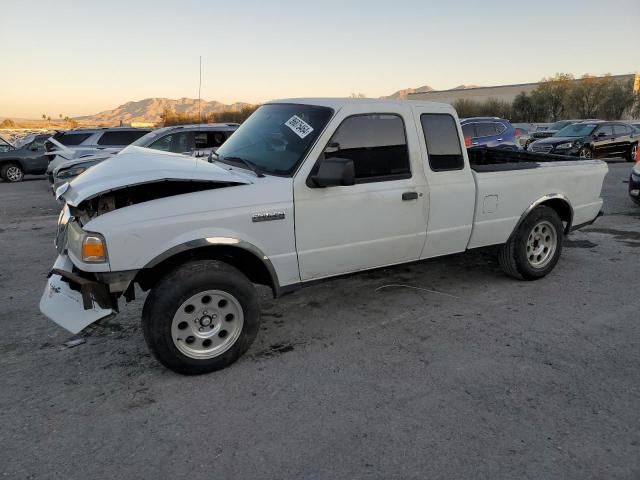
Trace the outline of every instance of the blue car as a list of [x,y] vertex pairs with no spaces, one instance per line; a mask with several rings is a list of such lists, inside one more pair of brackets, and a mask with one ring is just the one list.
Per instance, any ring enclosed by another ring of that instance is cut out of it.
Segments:
[[461,124],[466,146],[471,147],[481,146],[496,147],[514,150],[520,149],[517,139],[516,129],[508,120],[496,117],[474,117],[461,119]]

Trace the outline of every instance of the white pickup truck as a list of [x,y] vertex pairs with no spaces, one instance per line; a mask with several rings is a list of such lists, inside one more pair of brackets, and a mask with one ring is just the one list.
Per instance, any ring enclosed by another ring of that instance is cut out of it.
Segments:
[[206,373],[230,365],[248,349],[257,334],[260,320],[259,298],[253,284],[268,285],[276,297],[316,280],[498,244],[499,261],[507,274],[528,281],[546,276],[558,262],[564,234],[596,220],[603,204],[600,194],[607,167],[602,161],[488,150],[466,151],[455,109],[447,104],[349,99],[300,99],[269,102],[258,109],[207,162],[135,147],[100,164],[58,189],[58,196],[66,203],[59,220],[56,244],[59,252],[39,305],[43,314],[75,334],[96,321],[117,314],[119,297],[133,299],[135,284],[148,293],[142,313],[143,334],[154,356],[169,369],[186,374]]

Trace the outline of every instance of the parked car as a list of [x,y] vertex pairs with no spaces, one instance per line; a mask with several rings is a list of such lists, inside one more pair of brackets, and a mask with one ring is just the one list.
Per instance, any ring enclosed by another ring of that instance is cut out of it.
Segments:
[[633,202],[640,206],[640,157],[637,157],[637,162],[632,169],[630,176],[629,183],[629,195]]
[[508,120],[497,117],[474,117],[462,119],[461,122],[466,147],[485,145],[483,146],[496,147],[516,150],[520,148],[516,136],[516,130]]
[[555,135],[558,132],[567,126],[577,123],[588,121],[596,121],[596,119],[574,119],[570,120],[564,120],[558,121],[552,124],[544,130],[537,131],[532,133],[529,141],[525,143],[524,148],[528,149],[529,145],[533,142],[544,138],[548,138]]
[[533,152],[575,156],[585,158],[598,158],[625,157],[629,161],[635,160],[640,137],[640,133],[628,124],[621,122],[597,121],[588,121],[572,124],[564,128],[551,137],[535,141],[528,149]]
[[15,149],[14,145],[7,140],[1,136],[0,137],[0,153],[5,153],[11,150]]
[[46,134],[44,135],[29,135],[20,140],[9,150],[4,152],[0,152],[0,177],[7,182],[19,182],[23,180],[25,174],[29,174],[40,175],[45,173],[48,163],[48,158],[45,150],[44,143],[50,135]]
[[[206,124],[173,126],[161,128],[150,132],[136,140],[130,146],[142,147],[190,155],[197,157],[207,157],[211,151],[216,151],[237,128],[240,124],[228,123],[222,124]],[[99,163],[111,157],[118,152],[108,152],[70,160],[60,164],[53,170],[52,179],[52,187],[54,192],[62,184],[69,181]]]
[[98,153],[115,153],[151,131],[151,129],[124,127],[116,127],[114,128],[77,129],[59,132],[52,136],[50,140],[46,142],[45,147],[50,157],[50,161],[47,171],[50,182],[52,181],[52,171],[63,162],[84,156],[94,155]]
[[507,275],[526,280],[540,279],[552,271],[559,259],[564,235],[596,220],[602,206],[601,189],[608,165],[596,160],[574,164],[548,156],[498,149],[466,150],[455,110],[445,103],[337,99],[290,99],[263,104],[212,156],[213,162],[185,162],[182,155],[136,148],[97,165],[57,191],[65,204],[59,219],[57,241],[58,254],[40,302],[40,310],[52,320],[75,334],[98,320],[116,315],[118,298],[134,299],[136,284],[148,293],[142,313],[143,336],[157,359],[168,368],[187,375],[209,372],[233,364],[250,346],[260,329],[260,300],[253,283],[269,285],[275,297],[321,279],[493,245],[499,246],[498,260]]
[[636,129],[640,131],[640,121],[632,121],[628,123]]

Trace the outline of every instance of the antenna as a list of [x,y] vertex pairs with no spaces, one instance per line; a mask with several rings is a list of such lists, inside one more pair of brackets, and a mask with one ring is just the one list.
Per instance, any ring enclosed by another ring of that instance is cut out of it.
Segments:
[[201,112],[201,94],[202,72],[202,56],[199,56],[199,77],[198,98],[198,111],[199,123],[202,123]]

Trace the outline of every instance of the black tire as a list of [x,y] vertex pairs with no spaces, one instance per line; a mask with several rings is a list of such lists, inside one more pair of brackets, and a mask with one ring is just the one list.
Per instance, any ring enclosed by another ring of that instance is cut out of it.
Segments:
[[631,146],[628,153],[627,154],[627,159],[629,162],[633,162],[637,161],[637,154],[638,144],[636,143],[632,145]]
[[[223,262],[211,260],[201,260],[187,263],[175,269],[159,281],[151,291],[144,304],[142,315],[142,323],[144,338],[149,348],[157,360],[166,367],[178,373],[190,375],[209,373],[229,366],[245,353],[256,338],[260,323],[260,314],[259,299],[255,288],[245,275],[235,268]],[[172,335],[172,324],[179,308],[193,296],[210,290],[221,291],[234,297],[242,308],[243,320],[242,328],[237,339],[227,350],[212,358],[193,358],[180,351],[174,342]]]
[[630,195],[631,200],[637,205],[640,206],[640,198],[632,197]]
[[578,155],[580,158],[591,159],[596,157],[593,154],[593,152],[588,146],[584,146],[579,150]]
[[[559,259],[562,251],[563,231],[564,227],[560,218],[556,211],[546,206],[539,206],[534,208],[511,236],[505,245],[500,247],[498,254],[498,260],[505,274],[518,279],[535,280],[542,278],[552,271]],[[549,249],[549,254],[546,261],[538,267],[531,263],[537,259],[531,259],[530,244],[530,237],[538,234],[533,230],[542,224],[547,228],[551,225],[555,230],[554,250]]]
[[20,165],[16,163],[8,163],[3,165],[0,169],[0,177],[5,181],[11,183],[16,183],[22,181],[24,178],[24,172]]

